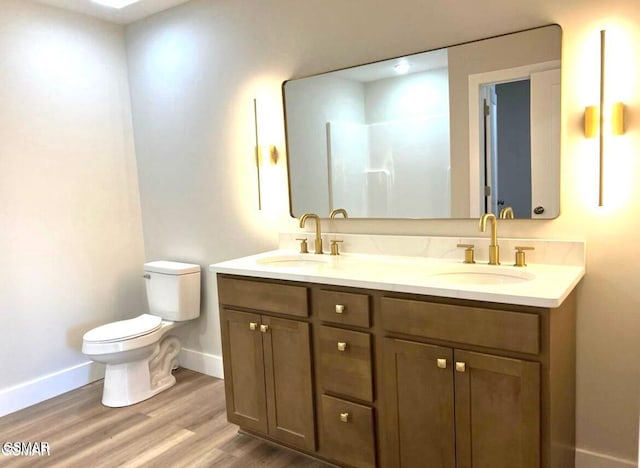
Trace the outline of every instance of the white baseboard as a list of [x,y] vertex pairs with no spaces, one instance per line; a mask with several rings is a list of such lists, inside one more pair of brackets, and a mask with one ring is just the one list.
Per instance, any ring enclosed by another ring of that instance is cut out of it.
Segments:
[[222,358],[223,357],[197,351],[183,348],[180,353],[179,360],[180,366],[191,370],[222,379],[224,376]]
[[104,367],[90,361],[4,389],[0,390],[0,417],[46,400],[80,387],[104,377]]
[[622,459],[590,451],[584,449],[576,448],[576,461],[575,468],[635,468],[639,466],[635,461]]

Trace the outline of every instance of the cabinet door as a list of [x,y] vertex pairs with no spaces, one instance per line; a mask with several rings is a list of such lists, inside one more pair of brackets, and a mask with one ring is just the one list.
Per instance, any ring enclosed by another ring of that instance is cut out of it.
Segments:
[[308,323],[285,319],[262,316],[262,324],[268,327],[264,334],[265,369],[269,435],[287,444],[315,451],[315,440],[311,364],[310,327]]
[[525,361],[459,350],[455,350],[456,454],[458,468],[540,468],[540,367],[539,363]]
[[387,444],[389,451],[384,455],[385,466],[406,468],[415,467],[451,468],[455,466],[454,429],[454,396],[452,363],[453,351],[449,348],[385,338],[384,343],[384,387],[381,394],[385,397]]
[[223,356],[224,377],[228,421],[254,431],[267,434],[267,409],[265,395],[265,383],[262,335],[259,330],[260,319],[259,315],[235,311],[223,308],[221,315],[221,332]]

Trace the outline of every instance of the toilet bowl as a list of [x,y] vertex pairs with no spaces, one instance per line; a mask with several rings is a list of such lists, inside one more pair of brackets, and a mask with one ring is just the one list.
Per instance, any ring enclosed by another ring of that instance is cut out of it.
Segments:
[[131,405],[147,399],[174,385],[176,381],[171,372],[178,366],[178,357],[181,347],[179,339],[170,333],[185,321],[199,317],[200,297],[200,266],[175,262],[160,261],[145,264],[145,274],[150,313],[140,315],[132,319],[117,321],[93,329],[84,334],[82,352],[92,360],[106,365],[102,403],[110,407],[119,407]]

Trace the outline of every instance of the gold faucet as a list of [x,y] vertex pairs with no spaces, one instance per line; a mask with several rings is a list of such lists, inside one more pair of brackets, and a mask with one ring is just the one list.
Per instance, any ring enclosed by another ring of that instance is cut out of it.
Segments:
[[332,219],[336,217],[336,215],[341,214],[342,214],[345,219],[348,219],[348,215],[346,210],[343,208],[339,208],[337,209],[333,209],[330,214],[330,218]]
[[321,233],[321,228],[320,219],[318,215],[313,213],[304,213],[300,219],[300,228],[304,228],[307,218],[315,219],[316,227],[315,252],[315,254],[323,254],[322,240]]
[[497,241],[497,223],[496,216],[491,213],[487,213],[482,215],[480,219],[479,227],[482,232],[486,232],[486,224],[487,220],[490,220],[491,228],[491,243],[489,247],[489,265],[500,265],[499,256],[499,247]]
[[514,219],[514,212],[512,207],[510,206],[506,206],[508,207],[505,207],[500,210],[499,217],[502,219]]

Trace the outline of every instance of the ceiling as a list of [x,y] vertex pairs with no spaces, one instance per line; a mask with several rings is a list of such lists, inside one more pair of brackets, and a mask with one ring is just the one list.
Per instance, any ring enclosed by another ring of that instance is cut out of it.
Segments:
[[128,24],[185,2],[189,0],[141,0],[124,8],[118,10],[93,3],[91,0],[35,0],[41,3],[46,4],[81,13],[96,17],[111,22],[121,24]]

